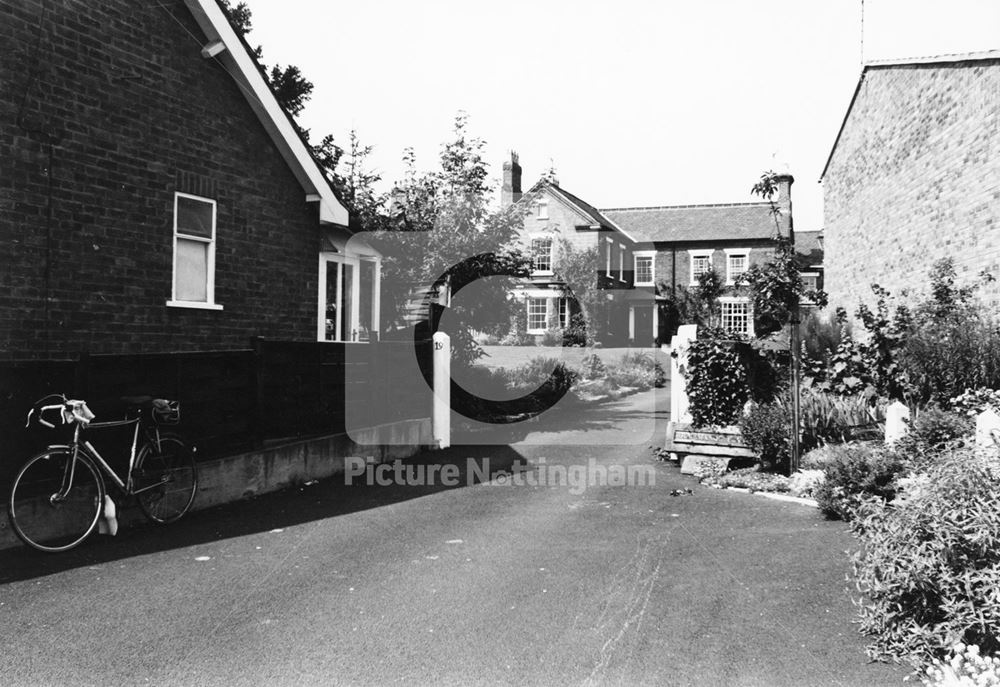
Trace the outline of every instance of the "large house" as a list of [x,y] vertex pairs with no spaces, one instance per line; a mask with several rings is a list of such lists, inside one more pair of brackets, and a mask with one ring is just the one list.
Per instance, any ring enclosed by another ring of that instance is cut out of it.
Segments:
[[[713,269],[730,288],[720,300],[721,325],[741,334],[753,334],[753,317],[745,289],[736,288],[736,278],[752,265],[768,261],[773,255],[776,235],[789,236],[791,176],[783,177],[773,204],[761,202],[598,209],[560,187],[553,179],[542,179],[526,193],[520,193],[521,170],[516,155],[504,165],[502,204],[530,203],[524,223],[524,242],[535,258],[534,272],[518,291],[526,306],[529,334],[541,334],[554,325],[566,328],[571,309],[558,273],[559,247],[564,240],[577,249],[596,249],[595,280],[606,295],[604,343],[648,346],[668,342],[677,325],[663,306],[678,289],[695,287],[701,274]],[[797,232],[796,238],[805,280],[810,287],[820,287],[822,256],[817,232]]]
[[290,118],[278,103],[242,39],[232,29],[216,0],[161,0],[149,3],[115,0],[47,3],[30,0],[0,0],[0,33],[6,56],[0,65],[0,91],[7,124],[0,139],[0,238],[7,248],[0,277],[0,359],[66,358],[78,353],[141,353],[246,348],[253,336],[291,340],[362,340],[378,329],[378,253],[348,247],[348,213],[334,193]]
[[[915,295],[925,290],[928,271],[937,260],[953,257],[959,278],[971,284],[983,270],[1000,276],[1000,51],[993,52],[874,63],[864,67],[822,175],[824,195],[824,237],[827,250],[826,283],[831,305],[854,310],[860,300],[871,299],[870,284],[877,283],[897,294],[907,291]],[[1000,306],[1000,281],[983,285],[979,293],[991,308]]]

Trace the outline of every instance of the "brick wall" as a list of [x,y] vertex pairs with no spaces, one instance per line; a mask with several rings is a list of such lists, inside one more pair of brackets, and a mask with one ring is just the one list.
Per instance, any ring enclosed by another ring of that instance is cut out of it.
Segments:
[[712,267],[725,282],[727,274],[727,249],[739,251],[745,250],[748,257],[748,266],[765,263],[772,259],[774,254],[774,245],[771,241],[745,240],[741,242],[682,243],[672,244],[659,243],[656,248],[657,252],[654,263],[655,281],[691,288],[691,251],[700,252],[711,251]]
[[[85,350],[95,353],[134,353],[246,347],[253,336],[309,340],[316,335],[318,216],[232,79],[217,62],[199,56],[205,39],[181,0],[141,3],[130,0],[61,0],[44,4],[35,0],[0,0],[0,38],[6,55],[0,65],[0,104],[6,124],[0,132],[0,236],[6,251],[0,273],[0,358],[58,357]],[[223,311],[171,308],[173,200],[176,191],[208,196],[217,201],[216,301]]]
[[[983,268],[1000,277],[1000,87],[1000,60],[948,65],[920,65],[868,68],[824,178],[825,281],[832,306],[845,306],[852,313],[861,299],[871,302],[870,284],[875,281],[896,294],[908,288],[915,297],[925,292],[926,276],[933,262],[948,255],[955,259],[960,282],[969,283]],[[1000,281],[983,287],[984,302],[996,312],[1000,295]]]

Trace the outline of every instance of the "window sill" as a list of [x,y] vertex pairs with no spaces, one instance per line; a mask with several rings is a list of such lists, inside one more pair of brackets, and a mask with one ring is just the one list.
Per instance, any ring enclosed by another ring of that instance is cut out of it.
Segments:
[[201,302],[194,302],[170,300],[165,303],[167,307],[221,311],[225,308],[220,304]]
[[535,335],[544,335],[548,330],[544,328],[542,329],[526,329],[526,334]]
[[554,270],[534,270],[530,273],[532,277],[541,276],[554,276]]
[[635,283],[634,281],[634,286],[638,287],[642,286],[647,287],[655,286],[654,282],[650,281],[651,282],[640,282],[636,281]]

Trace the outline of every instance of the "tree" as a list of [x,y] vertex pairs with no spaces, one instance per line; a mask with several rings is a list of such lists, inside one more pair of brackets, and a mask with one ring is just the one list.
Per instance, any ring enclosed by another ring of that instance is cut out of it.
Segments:
[[778,174],[768,170],[752,188],[752,193],[760,196],[769,202],[776,226],[774,257],[765,264],[752,266],[738,278],[737,285],[749,287],[754,316],[754,328],[758,337],[778,331],[791,321],[803,298],[807,298],[821,308],[826,306],[827,298],[825,292],[818,290],[807,290],[801,277],[799,262],[791,242],[780,233],[780,211],[773,199],[778,187]]
[[[270,86],[280,105],[294,117],[300,113],[311,96],[314,85],[304,77],[297,66],[289,65],[283,68],[277,65],[273,66],[269,71],[263,61],[263,53],[261,45],[254,48],[250,48],[250,52],[263,76]],[[229,0],[220,0],[222,9],[235,32],[241,37],[245,39],[252,30],[252,13],[246,2],[241,1],[234,7]],[[308,131],[300,130],[304,137],[308,140]]]
[[460,112],[455,118],[453,138],[442,146],[439,170],[422,174],[417,172],[413,150],[403,151],[407,172],[392,194],[389,225],[376,231],[371,237],[383,253],[384,293],[399,319],[415,288],[430,288],[439,293],[449,293],[452,299],[448,314],[448,330],[453,339],[454,360],[459,363],[471,363],[483,353],[472,340],[471,331],[496,331],[508,325],[515,305],[509,297],[516,278],[529,276],[531,262],[519,246],[519,230],[522,225],[524,209],[519,205],[497,211],[490,209],[490,191],[486,182],[488,171],[482,155],[484,141],[467,133],[468,116]]
[[566,284],[568,294],[575,300],[579,309],[578,318],[575,314],[571,319],[571,329],[584,329],[582,333],[585,342],[589,343],[600,338],[604,328],[603,310],[605,302],[602,291],[598,288],[599,270],[597,248],[577,249],[566,238],[559,241],[559,256],[555,266],[556,277]]
[[657,293],[664,299],[660,307],[669,322],[674,323],[696,324],[701,328],[718,326],[721,312],[719,297],[725,293],[726,287],[718,273],[711,269],[699,275],[695,288],[688,288],[683,285],[672,286],[661,280],[657,285]]

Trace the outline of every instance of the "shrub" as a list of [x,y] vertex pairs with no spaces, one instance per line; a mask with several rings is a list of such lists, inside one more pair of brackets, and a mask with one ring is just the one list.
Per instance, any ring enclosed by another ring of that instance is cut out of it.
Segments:
[[946,443],[964,437],[974,431],[974,423],[967,417],[961,414],[947,411],[934,407],[930,407],[919,411],[912,425],[910,432],[911,436],[929,447],[936,448],[940,447]]
[[985,388],[968,389],[960,395],[949,399],[949,405],[953,411],[961,413],[973,419],[988,408],[1000,413],[1000,390],[994,390]]
[[748,489],[752,491],[773,492],[787,492],[789,488],[788,478],[774,473],[764,472],[755,467],[741,468],[730,471],[710,481],[710,483],[723,487],[732,487]]
[[508,371],[507,376],[511,386],[528,390],[540,388],[549,393],[564,393],[570,389],[577,378],[577,374],[562,362],[554,358],[538,356],[533,358],[526,364]]
[[757,455],[759,467],[766,470],[787,469],[790,453],[790,420],[784,410],[776,404],[753,404],[739,419],[740,432],[749,449]]
[[861,629],[875,639],[868,651],[873,658],[908,659],[924,665],[933,657],[940,657],[957,642],[976,646],[989,655],[1000,649],[1000,553],[1000,503],[995,494],[1000,472],[981,457],[969,451],[953,451],[931,469],[922,490],[906,503],[892,506],[875,500],[859,510],[852,528],[861,541],[861,550],[852,558],[859,591],[864,595],[860,607]]
[[605,376],[607,371],[604,363],[598,355],[592,353],[582,360],[582,374],[587,379],[594,379]]
[[685,369],[690,412],[694,426],[730,425],[736,422],[749,396],[746,372],[731,342],[732,334],[719,330],[705,330],[702,337],[690,343]]
[[843,396],[814,389],[803,389],[800,394],[800,419],[802,435],[802,445],[805,450],[828,443],[842,443],[858,438],[882,438],[884,434],[884,408],[879,405],[873,405],[869,399],[863,395]]
[[816,489],[815,497],[823,514],[828,518],[849,521],[853,518],[855,510],[868,500],[873,499],[885,502],[892,500],[896,493],[895,480],[906,468],[897,452],[864,444],[847,444],[834,453],[824,467],[824,482]]
[[612,378],[620,385],[644,390],[657,386],[661,386],[665,384],[666,375],[662,368],[651,354],[641,351],[633,351],[624,355],[619,362],[610,366],[607,370],[608,376]]
[[583,347],[592,343],[592,338],[589,333],[586,319],[582,313],[576,313],[571,316],[570,321],[570,326],[563,331],[563,346]]
[[554,327],[550,327],[543,334],[539,343],[542,346],[550,347],[563,345],[563,337],[562,330]]
[[921,403],[936,403],[945,404],[968,388],[1000,386],[1000,336],[995,323],[980,313],[966,311],[944,321],[923,321],[909,333],[900,363],[912,385],[915,400]]

